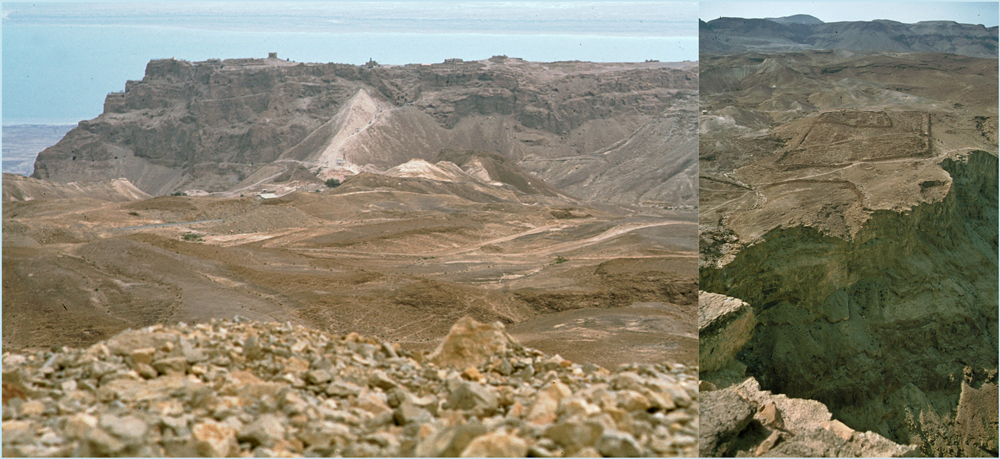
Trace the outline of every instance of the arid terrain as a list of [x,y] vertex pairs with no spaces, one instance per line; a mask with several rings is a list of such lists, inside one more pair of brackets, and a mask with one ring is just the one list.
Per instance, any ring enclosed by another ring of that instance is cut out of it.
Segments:
[[[702,55],[700,142],[700,308],[701,378],[721,392],[706,399],[701,431],[715,436],[702,439],[704,455],[731,455],[740,452],[798,456],[837,455],[840,447],[876,435],[932,456],[997,456],[997,58],[967,58],[958,54],[804,49],[792,52],[738,52]],[[746,402],[747,410],[710,413],[712,403],[735,397]],[[814,401],[826,406],[831,415],[807,419],[792,411],[815,411]],[[851,445],[851,455],[877,454]],[[842,36],[841,40],[863,42],[863,36]]]
[[531,63],[498,57],[487,61],[394,67],[298,64],[271,58],[192,63],[172,60],[150,62],[144,81],[128,83],[125,93],[109,95],[104,114],[77,127],[37,158],[35,178],[3,176],[3,342],[8,349],[90,345],[127,328],[234,318],[295,323],[332,333],[360,333],[416,350],[428,350],[464,315],[485,322],[501,321],[520,342],[574,361],[613,368],[627,362],[697,362],[695,312],[697,297],[694,169],[697,68],[680,64]]

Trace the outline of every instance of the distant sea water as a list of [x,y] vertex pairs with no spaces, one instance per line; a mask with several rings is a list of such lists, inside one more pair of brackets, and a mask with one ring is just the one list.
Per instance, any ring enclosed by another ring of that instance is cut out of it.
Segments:
[[40,152],[62,139],[64,135],[76,125],[71,123],[66,125],[3,125],[2,130],[2,136],[0,140],[2,144],[2,172],[28,176],[33,173],[35,159]]
[[50,25],[5,23],[2,30],[3,74],[3,124],[65,124],[93,118],[102,112],[105,94],[124,89],[126,80],[142,79],[146,64],[152,59],[173,57],[193,61],[215,58],[266,57],[269,52],[277,52],[279,57],[298,62],[330,62],[362,64],[372,59],[382,64],[434,63],[449,58],[477,60],[500,54],[532,61],[556,61],[575,60],[605,62],[624,62],[697,60],[698,37],[644,36],[606,36],[579,34],[429,33],[319,33],[221,31],[154,26]]

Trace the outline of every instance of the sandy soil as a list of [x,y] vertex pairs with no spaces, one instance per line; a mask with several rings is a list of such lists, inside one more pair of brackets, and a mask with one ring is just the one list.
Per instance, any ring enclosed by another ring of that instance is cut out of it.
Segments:
[[528,344],[575,361],[612,366],[627,362],[696,361],[694,313],[696,298],[696,214],[658,210],[594,209],[556,198],[499,201],[455,185],[418,178],[361,178],[337,188],[316,192],[295,192],[277,199],[202,197],[165,197],[111,201],[66,194],[54,199],[43,198],[37,182],[4,204],[3,290],[4,346],[87,345],[120,330],[164,322],[198,322],[238,315],[252,319],[298,323],[337,333],[360,332],[415,348],[430,348],[460,316],[470,315],[481,321],[501,321]]

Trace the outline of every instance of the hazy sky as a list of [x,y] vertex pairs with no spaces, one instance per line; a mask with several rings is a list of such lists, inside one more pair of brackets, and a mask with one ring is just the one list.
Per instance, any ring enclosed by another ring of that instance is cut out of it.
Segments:
[[3,124],[72,123],[100,115],[106,93],[123,90],[126,80],[140,80],[149,60],[174,57],[194,61],[212,58],[265,57],[269,51],[296,62],[332,62],[362,64],[371,58],[383,64],[431,63],[450,58],[477,60],[500,54],[537,61],[578,60],[598,61],[697,60],[697,2],[434,2],[382,2],[270,3],[264,2],[176,3],[2,3],[3,92]]
[[724,17],[758,18],[788,16],[796,14],[808,14],[816,17],[825,22],[856,21],[868,21],[878,19],[887,19],[905,23],[911,23],[933,20],[947,20],[971,24],[982,24],[988,27],[997,26],[1000,21],[1000,10],[997,2],[911,2],[905,3],[883,2],[808,2],[797,1],[777,2],[716,2],[702,1],[700,5],[699,17],[706,21]]

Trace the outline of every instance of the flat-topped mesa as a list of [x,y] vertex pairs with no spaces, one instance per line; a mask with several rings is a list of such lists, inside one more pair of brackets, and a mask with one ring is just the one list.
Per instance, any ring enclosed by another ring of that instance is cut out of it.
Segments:
[[[667,150],[679,168],[662,169],[687,177],[696,149],[693,139],[695,112],[677,107],[694,107],[698,85],[697,66],[689,63],[598,63],[576,62],[535,63],[516,59],[496,59],[396,66],[298,63],[272,57],[191,62],[173,58],[150,61],[141,80],[126,82],[124,91],[108,94],[102,115],[79,124],[56,145],[38,154],[34,177],[62,182],[96,181],[125,177],[148,194],[159,195],[188,190],[215,192],[243,190],[296,163],[322,178],[362,170],[383,171],[413,159],[433,160],[442,149],[490,151],[514,161],[544,181],[558,180],[557,189],[577,195],[598,175],[617,188],[601,191],[602,201],[675,203],[675,187],[684,188],[689,179],[665,187],[663,174],[626,178],[637,171],[622,165],[659,163]],[[360,93],[373,110],[361,113],[354,110]],[[329,161],[311,161],[318,156]]]

